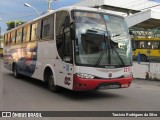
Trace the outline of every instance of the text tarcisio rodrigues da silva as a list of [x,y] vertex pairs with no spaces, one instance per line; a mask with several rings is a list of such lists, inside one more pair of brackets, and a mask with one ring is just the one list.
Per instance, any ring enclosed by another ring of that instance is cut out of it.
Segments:
[[143,113],[138,112],[140,113],[135,113],[125,112],[127,113],[123,112],[125,113],[112,113],[113,117],[158,117],[157,113],[155,113],[149,112],[151,113],[146,112],[145,114],[145,112]]

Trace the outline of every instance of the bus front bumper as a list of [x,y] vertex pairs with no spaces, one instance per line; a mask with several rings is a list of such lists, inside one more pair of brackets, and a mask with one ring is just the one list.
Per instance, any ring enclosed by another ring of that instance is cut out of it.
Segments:
[[86,91],[98,89],[111,89],[124,88],[128,88],[130,85],[132,81],[133,77],[131,76],[132,77],[122,78],[106,79],[87,79],[81,78],[76,75],[74,75],[73,88],[74,91]]

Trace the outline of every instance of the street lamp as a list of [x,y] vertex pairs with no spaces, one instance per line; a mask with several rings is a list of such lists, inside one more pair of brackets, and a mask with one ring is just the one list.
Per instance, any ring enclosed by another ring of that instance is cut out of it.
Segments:
[[32,8],[36,11],[39,16],[40,16],[40,14],[37,10],[37,9],[34,8],[34,7],[27,3],[24,3],[24,6]]

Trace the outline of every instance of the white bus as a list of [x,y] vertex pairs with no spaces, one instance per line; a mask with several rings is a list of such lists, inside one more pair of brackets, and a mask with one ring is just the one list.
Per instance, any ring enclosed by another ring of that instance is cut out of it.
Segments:
[[13,72],[16,78],[20,77],[20,75],[27,76],[41,80],[48,84],[49,89],[52,91],[57,91],[59,87],[63,87],[71,90],[78,91],[84,91],[98,89],[102,89],[125,88],[129,87],[132,81],[132,53],[130,37],[126,23],[123,17],[101,9],[81,7],[74,6],[70,6],[59,9],[28,22],[9,31],[5,33],[4,38],[5,38],[4,53],[4,67],[8,69]]

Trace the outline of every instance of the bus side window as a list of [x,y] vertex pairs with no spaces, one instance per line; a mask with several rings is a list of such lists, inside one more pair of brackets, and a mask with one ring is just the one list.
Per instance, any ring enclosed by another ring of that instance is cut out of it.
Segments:
[[64,47],[63,51],[64,55],[63,60],[66,62],[72,63],[73,57],[72,59],[73,51],[72,43],[70,29],[69,28],[65,28],[70,30],[66,31],[68,32],[64,32]]
[[15,32],[14,30],[11,34],[11,44],[15,44]]
[[31,41],[34,41],[36,39],[37,31],[37,24],[35,22],[33,25],[32,23],[31,32]]
[[22,37],[22,28],[19,28],[17,31],[16,39],[16,43],[21,43]]
[[11,33],[8,33],[8,45],[12,44],[11,43]]
[[27,42],[30,41],[30,25],[28,25],[24,27],[23,30],[23,42]]
[[140,49],[145,48],[146,48],[146,42],[144,41],[138,41],[139,45],[138,49],[139,48],[142,48]]
[[9,44],[6,42],[8,42],[7,38],[7,34],[6,33],[4,37],[5,39],[5,45]]
[[53,23],[54,19],[54,16],[52,15],[46,18],[47,19],[42,20],[42,38],[48,38],[53,37],[54,33],[54,23],[53,25],[54,21]]
[[[63,32],[65,27],[68,25],[69,25],[70,21],[69,13],[66,11],[60,11],[56,13],[56,25],[55,23],[56,27],[56,42],[57,48],[59,55],[61,58],[62,60],[63,58],[65,53],[64,52],[64,45],[65,45],[64,41],[63,41],[65,36],[64,36]],[[67,37],[66,35],[67,39],[69,36]]]
[[159,42],[158,41],[154,41],[153,43],[152,41],[152,49],[159,49]]
[[34,41],[40,39],[40,37],[41,31],[40,33],[41,27],[41,21],[37,21],[37,22],[32,24],[31,27],[31,41]]

